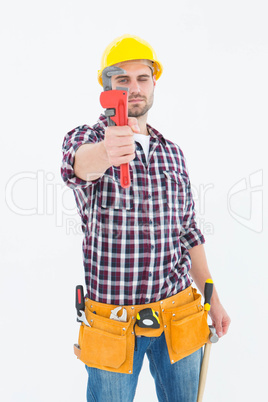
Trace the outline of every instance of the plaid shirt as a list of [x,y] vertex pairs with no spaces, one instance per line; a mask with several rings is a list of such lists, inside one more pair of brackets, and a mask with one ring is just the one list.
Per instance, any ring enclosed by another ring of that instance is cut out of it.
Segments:
[[154,302],[172,296],[189,286],[192,282],[190,275],[191,261],[188,249],[205,242],[204,238],[196,224],[194,206],[188,174],[183,153],[178,146],[164,138],[158,131],[147,125],[150,136],[150,145],[148,165],[141,145],[136,141],[136,157],[130,164],[131,187],[124,189],[120,186],[120,167],[111,167],[97,180],[90,182],[83,181],[74,175],[73,166],[75,153],[79,146],[86,143],[96,143],[104,139],[104,131],[107,124],[106,116],[101,115],[97,123],[92,128],[86,125],[75,128],[66,135],[63,145],[62,177],[66,184],[73,189],[75,198],[82,221],[82,228],[84,233],[83,248],[85,275],[88,297],[98,302],[121,305],[134,305]]

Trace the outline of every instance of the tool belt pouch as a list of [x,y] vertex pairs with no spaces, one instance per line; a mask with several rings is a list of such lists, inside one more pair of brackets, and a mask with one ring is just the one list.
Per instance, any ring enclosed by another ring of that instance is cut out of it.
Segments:
[[133,343],[133,348],[134,350],[134,342],[133,335],[131,338],[130,324],[131,320],[128,322],[122,322],[110,319],[92,312],[86,307],[85,311],[87,319],[91,326],[92,327],[87,326],[83,323],[81,324],[79,334],[79,345],[75,345],[75,353],[78,358],[87,365],[91,367],[95,367],[104,370],[126,373],[132,372],[133,360],[133,351],[131,352],[131,343]]
[[196,351],[205,344],[208,340],[210,332],[207,322],[207,313],[201,304],[201,295],[196,292],[196,289],[193,289],[193,295],[194,301],[191,302],[177,308],[167,309],[162,312],[163,320],[165,326],[165,333],[170,359],[172,364]]

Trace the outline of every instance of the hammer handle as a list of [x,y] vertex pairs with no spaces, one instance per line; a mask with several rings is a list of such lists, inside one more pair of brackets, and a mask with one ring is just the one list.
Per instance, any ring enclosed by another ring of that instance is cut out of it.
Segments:
[[212,344],[209,341],[205,346],[201,369],[200,373],[199,384],[198,393],[197,402],[202,402],[203,398],[204,391],[205,387],[207,374],[208,368],[209,358]]
[[204,297],[204,309],[205,311],[209,311],[210,309],[212,293],[213,293],[213,283],[212,279],[207,279],[206,284],[205,282]]
[[85,304],[84,295],[83,286],[81,285],[77,285],[76,288],[76,295],[75,306],[78,312],[79,311],[84,311],[85,309]]

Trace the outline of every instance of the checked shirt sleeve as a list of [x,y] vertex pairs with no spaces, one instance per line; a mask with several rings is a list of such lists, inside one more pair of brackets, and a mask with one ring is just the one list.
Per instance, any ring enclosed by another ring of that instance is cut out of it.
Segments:
[[198,245],[205,243],[205,239],[203,235],[197,225],[195,217],[195,205],[192,194],[190,181],[189,181],[186,188],[186,203],[185,212],[182,224],[180,240],[184,245],[188,249],[189,249]]
[[100,141],[98,134],[87,125],[78,127],[71,131],[65,136],[62,147],[63,157],[61,169],[61,174],[62,178],[66,185],[74,189],[79,187],[82,188],[88,187],[90,185],[96,183],[99,179],[92,181],[85,181],[75,176],[74,171],[74,160],[75,154],[78,148],[82,145],[88,143],[96,143]]
[[186,204],[184,216],[181,229],[181,233],[180,240],[188,250],[195,246],[205,243],[205,239],[203,235],[197,226],[195,215],[195,205],[192,194],[190,181],[189,179],[186,189]]

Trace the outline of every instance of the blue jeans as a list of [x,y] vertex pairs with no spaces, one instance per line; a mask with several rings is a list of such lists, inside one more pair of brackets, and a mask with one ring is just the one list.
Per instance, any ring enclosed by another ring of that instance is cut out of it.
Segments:
[[141,370],[145,353],[147,354],[149,362],[150,371],[154,379],[158,400],[161,402],[196,402],[199,380],[199,376],[203,353],[202,347],[196,352],[184,358],[173,364],[170,363],[164,332],[160,337],[137,337],[137,350],[134,354],[133,370],[133,374],[123,374],[106,371],[86,366],[88,374],[87,397],[87,402],[91,402],[95,401],[102,402],[132,402],[134,398],[139,374]]

